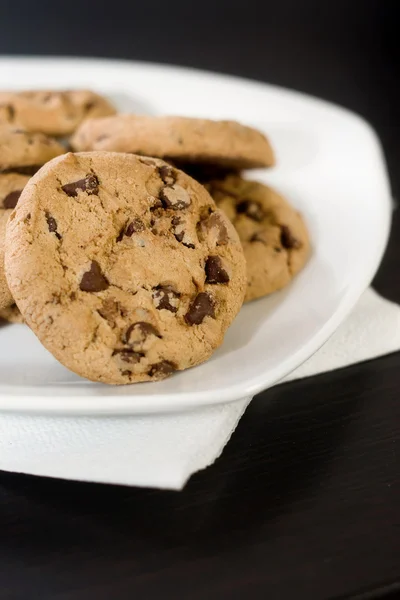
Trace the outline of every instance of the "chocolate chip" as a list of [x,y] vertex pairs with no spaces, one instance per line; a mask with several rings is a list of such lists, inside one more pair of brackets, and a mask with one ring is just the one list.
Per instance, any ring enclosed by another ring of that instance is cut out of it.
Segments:
[[2,108],[4,109],[6,113],[6,117],[8,121],[13,121],[15,117],[15,111],[14,107],[10,104],[4,104],[6,105],[1,105],[0,108]]
[[253,234],[250,239],[250,242],[254,243],[255,242],[259,242],[264,244],[265,245],[267,243],[262,233],[263,232],[258,232],[254,234]]
[[179,303],[180,293],[175,290],[171,285],[160,285],[153,289],[153,298],[155,306],[159,310],[165,309],[173,313],[177,312]]
[[152,377],[161,379],[166,377],[173,373],[177,368],[176,364],[170,361],[164,360],[152,365],[148,373]]
[[52,232],[53,232],[57,231],[57,224],[55,219],[47,212],[46,213],[46,218],[48,226],[49,231]]
[[210,284],[224,284],[229,282],[230,280],[229,276],[227,272],[224,268],[220,256],[208,256],[205,266],[206,278],[206,282]]
[[86,177],[80,180],[63,185],[61,188],[69,197],[76,197],[79,190],[87,192],[88,196],[93,194],[97,195],[99,191],[99,181],[96,175],[92,174],[88,174]]
[[48,225],[49,232],[54,232],[57,238],[57,239],[61,239],[62,236],[57,232],[57,223],[54,217],[51,216],[50,213],[46,212],[45,214],[47,223]]
[[171,224],[174,226],[176,226],[180,224],[181,222],[181,218],[178,216],[173,216],[171,220]]
[[201,242],[205,237],[211,236],[215,240],[214,242],[217,246],[222,245],[226,245],[229,241],[229,236],[228,231],[225,220],[220,213],[216,212],[217,213],[212,213],[209,217],[200,221],[197,226],[197,233]]
[[150,211],[154,211],[159,208],[162,208],[163,206],[162,202],[160,198],[152,197],[150,197],[151,204],[150,207]]
[[183,241],[185,236],[185,231],[180,231],[182,232],[176,233],[174,235],[175,239],[179,242],[184,246],[191,249],[195,249],[195,245],[192,243]]
[[90,270],[84,273],[81,280],[80,285],[80,289],[85,292],[97,292],[105,290],[109,287],[109,282],[103,274],[101,270],[100,266],[96,261],[92,261],[91,265]]
[[199,293],[191,304],[188,311],[185,316],[185,320],[188,325],[198,325],[202,323],[205,317],[209,316],[215,319],[215,314],[214,303],[211,297],[205,292]]
[[184,225],[181,221],[180,217],[173,217],[171,220],[171,224],[173,229],[173,233],[176,240],[186,247],[191,249],[195,249],[195,245],[192,242],[190,236],[187,235],[184,229],[183,230]]
[[160,198],[165,209],[166,208],[170,208],[174,210],[181,210],[187,208],[191,204],[191,200],[189,195],[187,191],[182,187],[174,184],[175,185],[168,185],[161,189],[160,194]]
[[289,227],[285,225],[281,225],[281,243],[284,248],[289,249],[296,249],[300,248],[302,244],[301,243],[298,239],[294,237]]
[[149,323],[145,322],[136,322],[128,327],[122,338],[123,343],[131,345],[135,345],[144,341],[149,335],[153,335],[159,338],[162,337],[159,332],[154,326]]
[[139,218],[135,218],[133,221],[128,224],[125,231],[125,236],[130,237],[134,234],[132,233],[140,232],[144,231],[145,227],[143,223]]
[[143,222],[139,218],[135,218],[121,229],[119,234],[116,240],[118,242],[122,241],[124,236],[130,237],[137,232],[141,232],[145,230],[145,226]]
[[265,215],[261,204],[253,200],[244,200],[236,205],[236,209],[238,213],[244,213],[248,217],[258,222],[262,221]]
[[87,112],[88,112],[93,109],[96,105],[96,101],[92,100],[93,101],[86,102],[84,106],[84,111]]
[[101,317],[114,324],[116,316],[120,313],[119,303],[113,298],[108,298],[103,300],[101,308],[97,310]]
[[171,166],[167,165],[163,165],[158,168],[158,170],[159,174],[163,182],[163,183],[167,184],[172,185],[176,182],[177,178],[177,174],[175,170]]
[[112,356],[117,356],[123,361],[127,363],[134,364],[140,363],[140,359],[145,355],[143,353],[134,351],[129,349],[117,349],[113,351]]
[[181,232],[177,234],[174,234],[175,237],[178,242],[182,242],[182,241],[184,237],[184,231]]
[[10,192],[3,200],[3,207],[7,209],[12,209],[16,207],[17,203],[22,192],[22,190],[15,190],[17,191]]

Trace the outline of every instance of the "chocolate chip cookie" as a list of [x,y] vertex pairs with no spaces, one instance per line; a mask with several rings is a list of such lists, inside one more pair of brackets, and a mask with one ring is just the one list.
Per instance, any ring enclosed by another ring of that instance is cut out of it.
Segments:
[[190,163],[203,163],[235,169],[240,169],[273,166],[274,162],[273,151],[266,137],[260,131],[233,121],[219,121],[171,116],[160,117],[121,114],[111,117],[88,120],[80,126],[72,140],[72,146],[78,150],[101,150],[133,153],[159,157],[168,160]]
[[15,207],[22,191],[29,179],[31,174],[38,170],[45,162],[54,157],[65,152],[64,146],[42,134],[33,134],[13,128],[5,127],[0,129],[0,309],[5,308],[14,302],[7,284],[4,271],[4,248],[6,224],[11,213]]
[[286,200],[270,187],[260,183],[246,180],[236,175],[231,175],[222,180],[214,180],[205,185],[218,205],[234,224],[241,240],[247,264],[247,288],[245,301],[249,301],[269,294],[286,286],[306,263],[310,250],[309,238],[306,226],[301,216]]
[[29,181],[7,226],[5,270],[11,291],[26,321],[47,349],[68,368],[91,380],[117,384],[163,379],[175,371],[188,368],[206,360],[221,343],[226,330],[241,307],[246,287],[245,262],[239,238],[231,223],[202,186],[185,174],[160,160],[119,153],[92,152],[76,154],[69,153],[48,163]]
[[30,133],[20,128],[4,126],[0,128],[0,174],[9,173],[15,173],[25,175],[32,175],[45,163],[55,157],[65,152],[65,148],[58,142],[52,138],[40,133]]
[[67,136],[73,133],[80,123],[87,118],[107,116],[115,113],[114,107],[103,97],[91,91],[85,90],[57,91],[37,90],[32,91],[10,92],[0,92],[0,125],[5,123],[19,126],[32,132],[40,132],[56,136]]

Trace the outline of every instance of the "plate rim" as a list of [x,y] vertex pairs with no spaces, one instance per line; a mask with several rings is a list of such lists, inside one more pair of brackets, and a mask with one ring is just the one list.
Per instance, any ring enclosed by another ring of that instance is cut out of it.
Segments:
[[[336,309],[314,336],[294,352],[282,365],[275,368],[271,377],[271,371],[261,372],[250,380],[243,380],[242,385],[227,386],[218,392],[218,398],[213,394],[213,390],[191,392],[191,404],[186,403],[187,394],[180,392],[155,393],[149,406],[143,406],[150,397],[133,393],[129,396],[109,395],[105,396],[78,394],[61,396],[63,403],[62,408],[49,396],[34,395],[36,405],[32,406],[32,395],[10,395],[0,389],[0,413],[5,412],[61,415],[139,415],[191,411],[199,408],[232,402],[251,397],[277,383],[309,358],[326,342],[348,315],[372,280],[382,259],[389,237],[392,211],[390,186],[384,154],[377,134],[368,122],[358,114],[326,100],[294,90],[248,78],[190,67],[150,62],[91,57],[25,56],[10,56],[0,55],[0,68],[8,63],[80,63],[80,69],[95,63],[99,66],[116,66],[128,68],[134,67],[156,71],[160,69],[182,74],[200,74],[205,76],[238,84],[254,86],[263,91],[271,90],[302,101],[312,102],[340,112],[352,119],[358,121],[363,128],[367,130],[378,151],[377,156],[385,190],[385,205],[382,205],[382,226],[376,237],[374,258],[354,285],[345,292]],[[133,396],[136,400],[141,397],[141,404],[132,403]],[[17,398],[18,406],[14,406]]]

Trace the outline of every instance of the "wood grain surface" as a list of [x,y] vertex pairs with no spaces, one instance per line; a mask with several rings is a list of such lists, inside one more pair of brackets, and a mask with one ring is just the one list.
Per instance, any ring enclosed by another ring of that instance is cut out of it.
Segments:
[[[400,354],[395,354],[367,363],[274,388],[258,396],[249,407],[221,458],[210,468],[194,476],[182,493],[77,483],[0,473],[0,599],[13,600],[189,599],[193,600],[370,598],[397,594],[400,577]],[[299,89],[347,106],[371,121],[383,141],[395,197],[400,190],[400,109],[397,2],[372,0],[327,3],[310,0],[228,2],[129,2],[51,2],[3,2],[0,23],[0,52],[113,56],[178,63],[235,73]],[[389,249],[373,285],[382,294],[400,303],[400,214],[395,214]]]

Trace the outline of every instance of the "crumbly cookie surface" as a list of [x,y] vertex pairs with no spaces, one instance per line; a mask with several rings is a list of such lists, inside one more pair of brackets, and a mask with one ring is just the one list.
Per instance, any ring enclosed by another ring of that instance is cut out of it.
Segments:
[[245,262],[239,238],[231,223],[202,186],[185,174],[160,160],[125,154],[92,152],[65,155],[50,162],[28,182],[8,223],[6,242],[6,272],[11,291],[26,321],[42,342],[60,362],[77,373],[92,380],[118,384],[161,379],[175,371],[185,369],[206,360],[221,343],[225,332],[241,307],[246,287]]
[[121,114],[112,117],[88,120],[80,126],[72,140],[72,146],[78,150],[100,150],[136,153],[189,163],[210,163],[219,167],[238,169],[273,166],[274,162],[274,153],[267,138],[260,131],[233,121],[219,121],[171,116],[161,117]]

